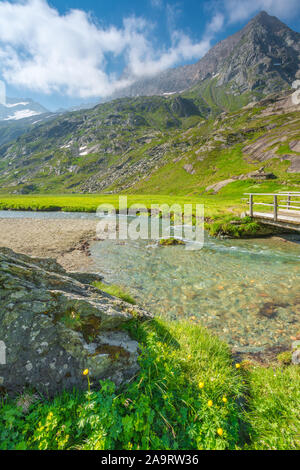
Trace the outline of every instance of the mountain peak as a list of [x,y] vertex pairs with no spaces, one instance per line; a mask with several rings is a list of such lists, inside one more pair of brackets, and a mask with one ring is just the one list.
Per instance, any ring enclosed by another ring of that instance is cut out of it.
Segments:
[[251,21],[265,21],[270,19],[271,18],[276,18],[276,17],[269,15],[266,11],[262,10],[253,18],[252,19]]
[[273,29],[274,30],[285,28],[285,29],[290,30],[290,29],[286,24],[279,20],[276,16],[272,16],[270,15],[265,11],[260,11],[256,16],[249,21],[249,23],[245,26],[245,30],[249,25],[258,24],[262,25]]
[[142,78],[129,87],[117,93],[115,97],[169,94],[183,91],[209,80],[214,80],[214,84],[218,89],[223,86],[227,87],[227,91],[237,96],[247,92],[259,93],[259,97],[269,93],[278,92],[289,88],[294,80],[300,77],[300,65],[299,54],[300,34],[291,29],[276,17],[270,15],[265,11],[261,11],[246,24],[244,28],[213,46],[204,57],[194,64],[167,70],[155,76]]

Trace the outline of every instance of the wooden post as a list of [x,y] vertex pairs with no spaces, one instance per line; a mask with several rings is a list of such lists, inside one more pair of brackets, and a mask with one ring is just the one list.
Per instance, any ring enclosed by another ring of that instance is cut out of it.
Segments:
[[277,195],[274,195],[274,221],[277,221],[277,215],[278,215],[277,211],[278,207],[276,206],[278,206],[277,199]]
[[287,210],[291,210],[290,209],[291,196],[289,193],[287,200]]
[[250,217],[253,217],[253,194],[250,194],[249,203],[249,213]]

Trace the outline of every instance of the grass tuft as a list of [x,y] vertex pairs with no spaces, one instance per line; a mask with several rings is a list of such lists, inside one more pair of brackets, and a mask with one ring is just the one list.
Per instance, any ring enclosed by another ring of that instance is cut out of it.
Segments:
[[124,291],[121,287],[113,284],[109,284],[109,285],[99,281],[98,281],[94,283],[95,287],[111,295],[119,298],[131,304],[136,304],[136,302],[134,298],[128,293]]

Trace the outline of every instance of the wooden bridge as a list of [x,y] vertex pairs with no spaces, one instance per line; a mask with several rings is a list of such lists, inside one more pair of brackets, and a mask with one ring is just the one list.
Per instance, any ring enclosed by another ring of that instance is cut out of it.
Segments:
[[[282,192],[280,193],[245,193],[249,198],[249,210],[246,214],[263,224],[272,225],[277,227],[294,231],[300,232],[300,192]],[[266,209],[263,211],[256,211],[254,206],[260,206]]]

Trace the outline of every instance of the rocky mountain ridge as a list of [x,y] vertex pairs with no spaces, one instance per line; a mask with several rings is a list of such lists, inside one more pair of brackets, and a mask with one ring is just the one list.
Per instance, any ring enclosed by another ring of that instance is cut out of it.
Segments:
[[185,99],[180,96],[127,98],[104,104],[93,109],[60,116],[36,126],[16,140],[0,147],[0,183],[2,190],[17,194],[31,192],[102,192],[115,193],[126,190],[149,193],[160,191],[188,194],[201,191],[217,182],[246,176],[260,169],[263,161],[267,173],[273,173],[279,181],[296,183],[300,169],[299,163],[300,151],[298,143],[300,139],[299,120],[300,101],[295,100],[297,90],[292,93],[274,94],[259,102],[251,103],[237,111],[215,115],[205,114],[205,108],[199,109],[192,100]]
[[249,91],[257,91],[264,94],[276,92],[289,87],[295,79],[300,78],[300,33],[293,31],[278,19],[264,12],[260,12],[241,30],[212,47],[204,57],[194,64],[167,70],[157,75],[140,79],[129,87],[118,92],[114,97],[157,95],[167,93],[182,92],[208,79],[217,78],[217,86],[228,85],[232,92],[240,94]]
[[[187,78],[192,69],[197,84],[186,91],[165,96],[147,96],[117,99],[92,108],[56,115],[23,129],[0,127],[0,175],[0,191],[13,193],[48,192],[101,192],[138,191],[194,194],[227,179],[244,179],[261,168],[263,162],[267,173],[273,173],[278,181],[296,183],[299,170],[299,79],[289,82],[299,75],[300,37],[277,19],[261,12],[242,30],[214,47],[202,60],[188,68]],[[276,64],[280,57],[281,65]],[[10,141],[12,135],[17,138]]]

